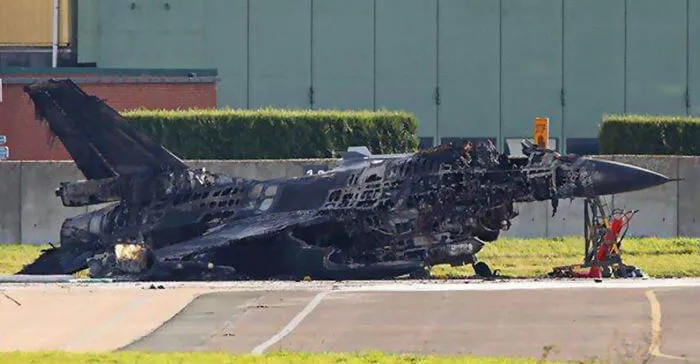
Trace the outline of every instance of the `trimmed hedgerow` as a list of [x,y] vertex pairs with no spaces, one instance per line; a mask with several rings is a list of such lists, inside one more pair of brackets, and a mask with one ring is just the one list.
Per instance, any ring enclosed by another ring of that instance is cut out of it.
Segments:
[[172,110],[134,110],[121,114],[136,128],[180,157],[187,159],[276,159],[299,158],[322,158],[337,157],[336,153],[346,150],[348,146],[366,146],[374,153],[397,153],[415,151],[418,145],[417,130],[417,121],[414,115],[405,112],[371,111],[282,110],[276,109],[247,110],[215,109]]
[[656,155],[700,155],[700,118],[683,116],[624,115],[605,115],[599,131],[600,154],[633,154]]

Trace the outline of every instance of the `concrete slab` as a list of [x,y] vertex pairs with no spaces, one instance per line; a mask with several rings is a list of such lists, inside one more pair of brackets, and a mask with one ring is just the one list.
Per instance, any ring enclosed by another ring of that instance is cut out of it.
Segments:
[[547,359],[580,360],[597,358],[604,360],[640,362],[648,347],[649,323],[649,308],[642,290],[616,290],[595,294],[589,290],[539,290],[530,292],[514,291],[486,292],[409,292],[337,293],[329,294],[314,311],[302,321],[292,333],[267,351],[336,351],[347,352],[377,350],[399,353],[409,353],[447,355],[463,354],[530,357],[541,358],[547,347],[553,348]]
[[[685,285],[677,280],[633,280],[622,282],[605,281],[601,283],[552,281],[469,284],[427,284],[423,282],[405,282],[410,290],[395,290],[390,287],[393,283],[359,282],[349,286],[333,282],[304,290],[299,283],[289,283],[287,289],[275,282],[255,282],[248,291],[234,284],[202,284],[166,283],[163,290],[142,289],[148,284],[116,284],[87,286],[43,285],[4,288],[0,294],[0,350],[47,350],[102,351],[115,349],[169,351],[222,351],[245,353],[274,337],[282,338],[265,351],[334,351],[383,350],[392,352],[452,355],[462,353],[481,355],[539,357],[550,348],[549,359],[583,360],[596,358],[613,362],[640,362],[648,352],[655,314],[645,293],[652,288],[660,301],[661,353],[665,355],[649,362],[660,363],[668,357],[700,359],[696,343],[700,335],[694,305],[700,297],[697,280]],[[308,309],[321,288],[328,290],[329,284],[335,287],[313,309]],[[287,336],[278,335],[289,323],[298,323]],[[309,313],[302,319],[297,319],[302,312]]]
[[107,351],[114,350],[150,333],[183,308],[202,290],[195,289],[155,290],[140,289],[106,290],[86,288],[74,288],[70,289],[29,289],[4,290],[0,297],[0,351],[25,351],[48,350],[83,351]]
[[313,171],[314,174],[318,174],[319,170],[328,171],[338,166],[338,161],[334,159],[306,159],[304,160],[290,160],[286,165],[286,177],[290,178],[293,177],[300,177],[306,175],[307,171]]
[[189,166],[195,168],[205,168],[209,171],[215,173],[223,174],[234,175],[236,171],[236,161],[226,160],[189,160],[184,162]]
[[252,161],[242,163],[246,169],[252,170],[250,173],[254,178],[259,179],[268,179],[285,178],[287,175],[287,168],[286,163],[280,163],[276,161]]
[[678,157],[678,162],[679,178],[684,179],[678,182],[679,193],[678,208],[678,234],[681,236],[696,237],[700,237],[700,159],[693,157]]
[[700,302],[700,290],[687,290],[676,288],[658,289],[654,290],[658,299],[660,308],[661,340],[660,350],[662,354],[693,359],[692,362],[700,362],[700,346],[696,345],[700,337],[700,318],[697,313],[697,302]]
[[[207,347],[210,351],[224,351],[240,353],[249,353],[256,347],[281,331],[313,298],[318,293],[313,291],[289,291],[287,292],[268,292],[257,302],[257,306],[238,318],[235,323],[229,327],[227,331],[228,335],[219,335],[212,338]],[[222,300],[221,304],[225,304]]]
[[52,242],[58,242],[60,238],[60,227],[65,219],[87,211],[86,207],[64,207],[60,200],[55,194],[56,189],[61,181],[73,181],[85,178],[73,162],[23,162],[21,166],[21,198],[22,202],[21,219],[22,223],[21,230],[21,239],[22,243],[36,244]]
[[[644,190],[614,195],[613,208],[634,209],[640,210],[630,225],[628,236],[645,236],[668,237],[678,236],[678,182],[671,182],[664,185]],[[659,156],[652,159],[642,156],[615,156],[614,160],[623,163],[627,163],[661,173],[671,178],[678,178],[678,158],[672,157]]]
[[0,165],[0,195],[2,199],[0,205],[0,244],[15,244],[21,242],[21,207],[22,203],[21,198],[21,162],[4,161]]
[[225,351],[239,353],[248,353],[258,345],[274,335],[291,320],[311,299],[317,293],[300,291],[290,291],[286,292],[223,292],[211,293],[200,296],[166,323],[151,334],[123,348],[123,350],[131,350],[165,352],[180,351]]
[[227,292],[215,294],[209,293],[198,297],[186,307],[152,333],[122,348],[121,350],[166,352],[171,351],[199,351],[208,349],[209,342],[217,336],[228,335],[230,327],[235,324],[238,318],[257,306],[256,302],[262,297],[263,293],[259,292]]
[[551,215],[551,208],[549,200],[548,201],[535,202],[515,204],[515,208],[521,213],[516,218],[511,221],[512,225],[508,231],[502,231],[500,237],[507,237],[532,238],[547,236],[547,227],[548,221]]
[[566,200],[560,200],[557,213],[554,217],[549,218],[547,226],[548,226],[547,237],[556,237],[578,235],[576,236],[583,235],[584,213],[584,203],[582,199]]

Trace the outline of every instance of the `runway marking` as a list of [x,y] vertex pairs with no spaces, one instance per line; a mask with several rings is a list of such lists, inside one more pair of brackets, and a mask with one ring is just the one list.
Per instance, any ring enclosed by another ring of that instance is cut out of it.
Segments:
[[330,291],[324,291],[317,294],[302,311],[298,314],[279,332],[253,349],[251,353],[258,355],[262,354],[265,350],[276,343],[294,330],[308,314],[312,312],[315,308]]
[[242,310],[233,313],[228,320],[226,320],[222,326],[216,329],[210,334],[208,338],[203,341],[197,348],[206,348],[206,345],[214,339],[218,337],[223,336],[231,331],[235,326],[237,322],[241,317],[250,312],[251,308],[256,306],[262,302],[264,298],[262,295],[250,301],[245,302],[237,307]]
[[648,352],[650,356],[674,360],[678,360],[696,362],[700,362],[699,359],[688,358],[664,354],[660,351],[661,339],[661,310],[660,303],[654,291],[652,290],[648,290],[644,293],[650,303],[651,311],[651,340]]

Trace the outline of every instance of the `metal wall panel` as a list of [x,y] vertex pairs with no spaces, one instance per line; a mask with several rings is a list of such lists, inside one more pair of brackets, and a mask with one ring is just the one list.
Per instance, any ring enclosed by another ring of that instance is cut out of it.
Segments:
[[200,67],[218,69],[219,81],[217,85],[217,105],[221,107],[242,108],[247,107],[248,101],[247,95],[248,91],[247,49],[248,25],[248,0],[205,0],[204,11],[207,22],[203,31],[205,57],[201,60]]
[[422,137],[434,137],[436,132],[436,107],[434,94],[437,83],[436,67],[437,11],[436,1],[416,0],[376,0],[376,107],[397,110],[403,110],[414,113],[418,119],[418,135]]
[[561,136],[561,105],[560,96],[562,85],[562,0],[502,0],[502,97],[501,101],[502,113],[502,133],[504,138],[532,136],[534,117],[550,117],[550,136],[555,137]]
[[689,112],[694,116],[700,116],[700,0],[689,0],[688,7],[689,45],[688,43],[689,60],[688,67],[689,73],[688,77],[689,85],[689,103],[690,108]]
[[[53,0],[0,0],[0,45],[19,46],[51,46],[53,41]],[[58,41],[60,46],[65,46],[71,41],[72,22],[70,4],[70,0],[59,0],[59,28]]]
[[100,3],[100,52],[99,67],[180,68],[201,67],[203,59],[208,56],[204,54],[203,28],[207,21],[204,15],[204,1],[170,0],[167,7],[162,2],[142,1],[137,2],[118,0]]
[[77,32],[77,56],[78,62],[97,62],[99,55],[99,49],[100,37],[98,31],[99,13],[100,3],[93,0],[77,0],[77,18],[75,31]]
[[311,60],[311,0],[255,0],[250,2],[249,67],[249,107],[254,108],[269,106],[288,108],[310,108],[309,91],[311,84],[310,64]]
[[564,118],[564,134],[566,138],[597,137],[599,121],[604,113],[624,113],[624,35],[624,0],[564,0],[564,87],[565,95]]
[[626,87],[627,103],[627,111],[633,113],[666,114],[685,114],[686,64],[686,0],[667,0],[663,1],[653,0],[627,0],[627,83]]
[[439,136],[444,141],[446,137],[492,137],[500,141],[499,89],[500,73],[499,67],[500,47],[500,7],[498,1],[488,0],[439,0],[439,78],[440,104],[438,108],[438,128]]
[[144,35],[148,30],[148,13],[140,3],[132,10],[130,6],[131,2],[123,0],[99,2],[98,16],[97,20],[99,41],[97,42],[98,50],[97,62],[99,67],[147,67],[145,61],[150,58],[148,53],[136,52],[145,47],[160,51],[160,46],[154,43],[155,39],[150,35]]
[[314,91],[314,109],[374,109],[374,0],[314,0],[313,5],[313,33],[312,44],[313,60],[312,75]]

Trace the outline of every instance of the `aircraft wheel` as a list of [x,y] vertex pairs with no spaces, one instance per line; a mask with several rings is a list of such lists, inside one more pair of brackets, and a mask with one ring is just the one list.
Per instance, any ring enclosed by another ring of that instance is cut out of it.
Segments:
[[476,274],[481,277],[490,277],[492,276],[492,272],[490,268],[486,263],[482,262],[478,262],[473,265],[473,268]]

